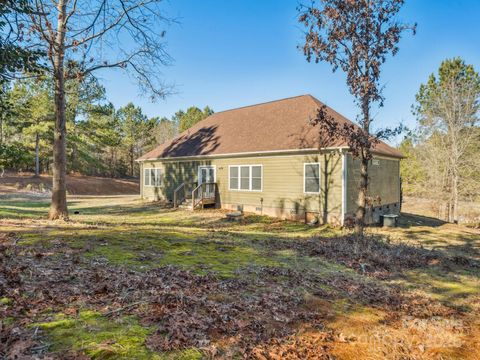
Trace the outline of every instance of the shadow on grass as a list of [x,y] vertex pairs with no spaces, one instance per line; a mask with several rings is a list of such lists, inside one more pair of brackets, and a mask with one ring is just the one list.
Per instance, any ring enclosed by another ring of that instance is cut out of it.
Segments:
[[401,228],[408,228],[420,226],[437,227],[444,225],[446,222],[442,220],[436,218],[424,216],[408,213],[401,213],[401,217],[400,215],[398,225]]
[[[22,219],[33,218],[37,219],[47,217],[51,202],[42,200],[36,200],[32,201],[30,197],[30,201],[7,200],[9,201],[0,200],[0,218],[15,219]],[[73,201],[69,201],[68,205],[72,213],[74,212],[76,207],[80,203]]]
[[[99,283],[110,287],[107,295],[130,293],[133,288],[146,295],[145,283],[152,281],[151,289],[174,284],[182,274],[173,274],[164,285],[154,282],[169,271],[163,267],[169,265],[188,270],[200,275],[213,271],[223,290],[215,292],[209,287],[198,298],[190,298],[189,292],[201,286],[196,277],[168,290],[168,297],[158,296],[163,301],[173,301],[173,308],[185,305],[185,314],[178,326],[184,326],[186,333],[199,324],[202,330],[208,319],[193,317],[199,314],[216,313],[220,318],[252,320],[253,333],[265,332],[259,343],[268,344],[271,339],[284,339],[298,330],[292,326],[280,335],[267,332],[268,327],[286,328],[282,320],[295,308],[322,306],[333,307],[334,301],[347,301],[405,314],[405,306],[425,308],[415,310],[419,317],[442,316],[448,311],[428,308],[438,301],[456,311],[471,311],[469,303],[480,291],[478,280],[478,262],[472,261],[467,254],[455,255],[461,244],[437,250],[430,250],[408,244],[391,242],[383,235],[372,236],[368,242],[362,243],[347,235],[319,236],[323,229],[313,229],[302,224],[249,215],[243,224],[225,222],[222,214],[211,211],[191,213],[162,208],[155,204],[80,207],[79,223],[95,222],[106,214],[105,227],[83,228],[65,226],[32,232],[23,228],[20,236],[30,240],[38,239],[38,249],[56,255],[34,256],[33,262],[39,269],[50,261],[50,269],[83,267],[82,271],[88,274],[83,280],[61,271],[39,273],[39,277],[56,276],[59,290],[63,286],[64,291],[91,291],[93,284]],[[405,289],[416,290],[420,288],[432,297],[419,304],[406,296]],[[119,224],[116,219],[108,220],[109,215],[126,218],[128,222]],[[237,304],[250,296],[259,301],[247,302],[239,308]],[[391,284],[391,281],[405,280],[402,288]],[[66,255],[73,252],[82,255],[80,259]],[[122,282],[114,281],[117,269],[124,269],[117,275]],[[96,266],[104,272],[97,280]],[[142,271],[145,277],[132,272],[131,268]],[[162,312],[158,324],[168,318]],[[57,287],[52,290],[55,299],[65,294],[55,294]],[[228,312],[230,302],[234,304],[232,313]],[[208,297],[208,302],[204,304],[197,301]],[[419,237],[424,237],[423,231],[430,230],[419,229]],[[293,316],[296,325],[303,320]],[[306,318],[304,323],[309,324],[314,320]],[[93,326],[103,325],[95,319]],[[68,332],[71,337],[79,336],[74,332]],[[244,330],[234,328],[239,334]],[[142,345],[146,336],[141,335]],[[304,234],[313,235],[308,237],[300,237]]]
[[[455,235],[455,242],[450,242],[452,238],[437,229],[444,223],[435,219],[402,213],[400,229],[407,238],[414,239],[420,244],[433,246],[440,242],[445,242],[434,251],[402,243],[389,242],[385,235],[373,236],[366,244],[358,243],[351,237],[329,228],[312,228],[304,224],[256,215],[248,215],[243,223],[231,223],[225,220],[222,213],[218,211],[191,212],[179,211],[158,203],[134,203],[91,206],[86,202],[69,202],[71,213],[71,219],[79,221],[74,227],[49,225],[44,231],[36,229],[37,234],[29,234],[28,230],[22,231],[33,244],[35,238],[42,239],[42,244],[46,246],[54,240],[67,243],[71,247],[84,250],[86,255],[91,258],[99,257],[118,265],[124,265],[147,269],[165,265],[175,265],[202,273],[209,270],[217,272],[223,276],[234,276],[237,270],[250,264],[261,266],[292,266],[313,258],[325,259],[332,263],[355,270],[359,274],[381,279],[398,277],[412,270],[422,273],[442,271],[442,276],[464,272],[472,276],[479,268],[478,256],[479,237],[461,233]],[[1,201],[0,212],[6,208],[8,217],[14,218],[41,217],[48,212],[49,202],[31,202]],[[82,224],[103,224],[98,228],[78,227]],[[76,209],[80,212],[79,216],[72,214]]]
[[[402,314],[408,306],[419,306],[429,316],[443,316],[450,309],[430,308],[434,301],[414,302],[399,289],[377,278],[368,276],[346,260],[349,247],[351,259],[373,262],[377,258],[396,263],[401,258],[415,263],[414,268],[425,275],[424,282],[429,279],[418,258],[409,247],[400,249],[393,244],[372,242],[355,249],[349,238],[330,239],[316,238],[299,242],[279,235],[268,242],[259,243],[246,233],[244,242],[235,246],[223,242],[212,233],[202,237],[189,233],[167,233],[163,230],[136,231],[94,230],[86,232],[75,232],[70,230],[62,236],[58,233],[49,234],[55,241],[54,247],[59,253],[55,256],[49,255],[45,258],[34,256],[40,270],[50,261],[50,268],[82,268],[75,278],[68,272],[51,273],[38,271],[39,280],[54,276],[55,284],[61,284],[49,293],[52,298],[68,295],[78,298],[79,294],[97,291],[95,300],[129,294],[127,304],[147,299],[144,311],[136,314],[147,319],[148,326],[161,326],[154,337],[142,333],[142,328],[134,328],[143,345],[146,339],[161,340],[169,333],[169,340],[184,339],[180,348],[195,347],[203,340],[225,340],[238,335],[249,336],[248,343],[255,345],[270,344],[271,340],[283,341],[298,332],[298,327],[320,325],[319,321],[334,321],[336,314],[333,308],[336,301],[348,301],[356,305],[364,305]],[[110,331],[117,333],[117,328],[110,328],[107,320],[93,313],[90,331],[98,332],[93,334],[84,332],[82,327],[59,326],[54,322],[43,323],[46,329],[58,329],[57,341],[62,340],[67,348],[84,340],[99,336],[109,341],[111,334],[101,335]],[[214,270],[218,276],[196,277],[161,266],[169,264],[202,274]],[[86,259],[96,258],[92,263],[66,256],[61,250],[68,251],[75,246],[82,249]],[[131,271],[128,266],[134,264],[152,264],[143,275]],[[213,317],[214,323],[218,332],[209,332]],[[179,338],[194,329],[193,337]],[[453,289],[444,295],[449,299],[455,293]],[[164,346],[158,345],[157,351],[164,351]],[[98,259],[106,258],[111,265]],[[125,339],[119,338],[118,343],[123,344]],[[154,293],[154,301],[147,295]],[[158,288],[168,290],[158,293]],[[426,255],[420,251],[420,259]],[[164,344],[159,340],[153,344]],[[55,331],[49,333],[55,338]]]

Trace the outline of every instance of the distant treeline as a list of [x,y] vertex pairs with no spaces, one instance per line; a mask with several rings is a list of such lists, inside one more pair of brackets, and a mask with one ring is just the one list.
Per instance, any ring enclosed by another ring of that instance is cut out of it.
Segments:
[[442,61],[437,74],[432,74],[426,83],[422,85],[416,96],[414,112],[418,120],[418,126],[414,131],[410,131],[401,144],[400,149],[406,157],[401,163],[401,171],[404,193],[434,199],[437,205],[438,216],[454,223],[462,218],[458,208],[459,200],[480,201],[480,122],[479,118],[480,100],[480,77],[471,64],[467,65],[460,57]]
[[[67,115],[67,171],[90,175],[112,177],[138,176],[138,165],[134,160],[156,146],[168,140],[214,112],[208,106],[203,110],[193,106],[184,111],[180,110],[172,118],[148,117],[143,113],[141,108],[131,103],[117,109],[108,101],[104,88],[94,76],[90,75],[84,79],[68,80],[66,85]],[[52,80],[47,77],[31,76],[24,79],[4,83],[0,98],[1,113],[0,118],[0,169],[10,169],[16,171],[30,171],[38,173],[47,173],[51,171],[54,121],[54,104]]]

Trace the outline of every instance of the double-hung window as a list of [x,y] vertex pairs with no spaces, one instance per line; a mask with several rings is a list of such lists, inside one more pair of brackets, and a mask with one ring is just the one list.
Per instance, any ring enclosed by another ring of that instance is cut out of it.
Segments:
[[144,185],[147,186],[161,186],[162,182],[162,174],[161,169],[155,168],[145,168],[144,171]]
[[229,167],[229,190],[252,191],[262,191],[263,169],[262,165],[233,165]]
[[304,193],[311,193],[318,194],[320,191],[320,163],[304,163]]

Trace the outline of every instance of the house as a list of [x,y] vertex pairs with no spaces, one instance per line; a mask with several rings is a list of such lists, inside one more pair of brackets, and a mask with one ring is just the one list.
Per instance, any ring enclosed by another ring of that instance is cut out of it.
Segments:
[[[310,95],[304,95],[215,113],[170,141],[159,146],[138,159],[141,166],[141,197],[145,199],[166,200],[176,206],[186,204],[193,209],[207,205],[298,220],[318,218],[320,222],[343,224],[354,216],[358,192],[359,174],[359,161],[352,156],[344,139],[321,139],[318,129],[310,123],[323,104]],[[400,185],[399,164],[402,154],[383,142],[379,142],[373,150],[374,157],[369,168],[370,179],[369,194],[374,201],[367,215],[370,221],[377,220],[382,213],[398,213],[400,209]],[[351,122],[327,106],[327,113],[340,123]]]

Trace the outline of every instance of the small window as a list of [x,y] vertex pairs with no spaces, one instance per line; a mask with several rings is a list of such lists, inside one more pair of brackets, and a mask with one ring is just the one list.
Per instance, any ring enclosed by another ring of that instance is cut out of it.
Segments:
[[229,167],[229,190],[254,191],[262,191],[262,165],[234,165]]
[[144,185],[147,186],[161,186],[162,182],[162,174],[161,169],[149,168],[145,169],[144,170]]
[[320,163],[308,163],[304,165],[304,193],[320,193]]
[[251,177],[251,189],[255,191],[261,191],[262,189],[262,167],[260,166],[252,166],[251,171],[252,172]]
[[234,166],[232,167],[230,167],[229,182],[230,186],[228,187],[231,189],[238,189],[239,187],[238,177],[239,175],[239,171],[238,167]]
[[144,169],[144,185],[146,186],[150,186],[150,169]]

